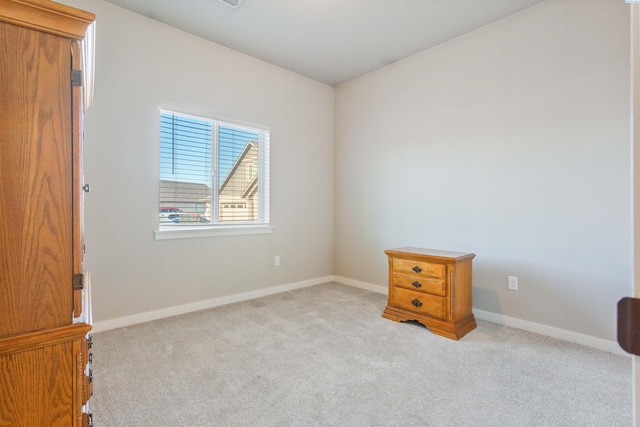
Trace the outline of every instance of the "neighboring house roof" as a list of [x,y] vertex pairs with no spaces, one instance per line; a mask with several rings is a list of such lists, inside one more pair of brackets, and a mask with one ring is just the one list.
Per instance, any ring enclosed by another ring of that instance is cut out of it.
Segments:
[[252,198],[256,193],[258,186],[257,187],[258,178],[257,173],[253,178],[247,185],[244,191],[242,192],[241,197],[244,198]]
[[[257,163],[258,154],[257,149],[257,144],[253,141],[249,141],[244,148],[223,180],[219,187],[219,194],[223,193],[229,184],[234,178],[238,179],[237,173],[241,170],[241,166],[247,162]],[[254,186],[257,190],[257,174],[254,176],[246,176],[246,182],[242,183],[241,184],[242,191],[235,195],[245,198],[253,196],[255,192]]]
[[210,202],[210,187],[204,184],[195,183],[180,181],[160,180],[160,202],[169,204],[172,203],[199,203]]
[[[257,164],[258,152],[256,142],[249,141],[245,146],[237,158],[222,182],[219,188],[219,195],[227,197],[239,197],[245,199],[250,199],[256,196],[258,185],[258,175],[250,169],[252,164]],[[208,203],[211,201],[210,192],[210,187],[204,184],[180,181],[160,180],[160,200],[163,205],[175,205],[187,203]]]

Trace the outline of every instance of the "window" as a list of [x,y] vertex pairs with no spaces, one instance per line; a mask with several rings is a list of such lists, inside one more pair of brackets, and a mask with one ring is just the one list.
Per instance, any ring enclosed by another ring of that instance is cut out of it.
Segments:
[[159,229],[212,228],[223,226],[267,225],[269,221],[269,130],[262,127],[254,127],[170,111],[162,110],[160,124],[160,164]]

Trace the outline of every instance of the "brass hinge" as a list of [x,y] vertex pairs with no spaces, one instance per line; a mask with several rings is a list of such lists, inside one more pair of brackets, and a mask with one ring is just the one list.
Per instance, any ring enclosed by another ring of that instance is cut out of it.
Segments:
[[82,74],[82,70],[75,70],[75,69],[71,71],[71,85],[74,86],[82,86],[82,82],[83,78]]
[[82,274],[74,274],[72,278],[72,282],[73,290],[82,290],[84,287],[84,275]]

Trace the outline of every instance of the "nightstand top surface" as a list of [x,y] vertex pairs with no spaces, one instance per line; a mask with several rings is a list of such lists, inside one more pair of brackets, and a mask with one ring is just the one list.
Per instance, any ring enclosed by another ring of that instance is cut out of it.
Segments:
[[475,254],[471,253],[460,252],[431,249],[412,247],[402,247],[400,248],[384,250],[387,255],[395,255],[412,254],[431,257],[447,259],[453,259],[457,260],[463,258],[471,258],[475,257]]

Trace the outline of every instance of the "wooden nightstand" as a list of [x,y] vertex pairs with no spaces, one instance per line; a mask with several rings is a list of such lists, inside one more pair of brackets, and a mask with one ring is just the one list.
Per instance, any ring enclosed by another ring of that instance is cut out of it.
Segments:
[[389,261],[389,293],[388,304],[381,316],[396,321],[415,320],[429,328],[433,333],[457,340],[477,326],[472,311],[472,260],[476,254],[407,247],[385,251]]

